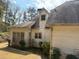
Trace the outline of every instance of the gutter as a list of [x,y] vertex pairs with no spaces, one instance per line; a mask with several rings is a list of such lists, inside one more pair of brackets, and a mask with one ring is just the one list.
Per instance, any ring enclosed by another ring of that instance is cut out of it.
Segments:
[[52,26],[50,28],[51,30],[51,34],[50,45],[49,55],[50,53],[49,58],[50,59],[51,59],[52,49],[52,40],[53,36],[52,38],[53,32],[52,34],[53,30]]

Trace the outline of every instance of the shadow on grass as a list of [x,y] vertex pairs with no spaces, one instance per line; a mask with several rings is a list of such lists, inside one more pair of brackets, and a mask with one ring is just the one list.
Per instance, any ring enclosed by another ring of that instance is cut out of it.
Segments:
[[25,55],[33,54],[40,55],[42,59],[48,59],[43,55],[41,50],[36,48],[37,49],[33,48],[27,48],[25,51],[13,48],[9,47],[3,47],[5,48],[0,48],[0,50],[7,52],[18,54]]
[[0,48],[0,50],[13,53],[18,54],[26,55],[31,54],[32,54],[32,53],[28,51],[24,51],[16,49],[9,47],[3,47],[5,48]]

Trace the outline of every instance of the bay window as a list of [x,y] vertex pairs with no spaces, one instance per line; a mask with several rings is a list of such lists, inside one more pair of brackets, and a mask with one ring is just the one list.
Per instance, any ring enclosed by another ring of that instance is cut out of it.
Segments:
[[13,42],[14,42],[19,39],[20,40],[24,40],[24,32],[13,32]]

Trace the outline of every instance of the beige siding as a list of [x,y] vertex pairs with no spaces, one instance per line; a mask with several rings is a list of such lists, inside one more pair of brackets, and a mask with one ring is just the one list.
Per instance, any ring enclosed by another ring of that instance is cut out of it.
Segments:
[[53,37],[52,41],[52,45],[53,47],[57,47],[61,49],[63,52],[68,53],[75,53],[73,52],[77,49],[79,49],[79,26],[54,26],[53,28],[53,32],[51,33],[53,33],[52,37]]
[[11,28],[10,31],[11,31],[14,32],[12,31],[17,32],[24,32],[28,30],[27,28]]
[[[38,45],[39,43],[40,42],[42,41],[42,42],[46,41],[49,42],[51,37],[51,33],[50,29],[33,29],[32,32],[32,39],[37,43],[33,45],[38,46],[40,45]],[[42,33],[42,39],[36,39],[35,37],[35,33],[40,33],[38,32]]]

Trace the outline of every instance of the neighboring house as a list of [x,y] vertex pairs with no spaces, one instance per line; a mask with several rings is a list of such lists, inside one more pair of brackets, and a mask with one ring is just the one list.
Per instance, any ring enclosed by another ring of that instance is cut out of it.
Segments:
[[52,47],[56,47],[61,49],[61,51],[68,54],[69,53],[77,53],[75,52],[79,51],[79,1],[68,1],[70,2],[65,2],[65,3],[57,7],[50,12],[52,13],[48,13],[47,10],[43,9],[45,8],[39,9],[38,8],[39,15],[37,15],[37,17],[33,20],[35,21],[30,21],[24,24],[16,25],[12,26],[11,29],[10,34],[11,32],[11,40],[12,44],[20,45],[19,44],[18,42],[22,39],[24,39],[26,43],[26,46],[30,46],[31,44],[36,47],[39,47],[39,42],[42,42],[47,41],[52,43]]
[[73,1],[68,1],[61,5],[57,7],[53,10],[51,12],[49,18],[47,22],[48,25],[49,23],[49,25],[52,29],[52,45],[53,47],[57,47],[61,49],[60,50],[64,53],[74,54],[78,53],[79,56],[79,1],[77,0]]

